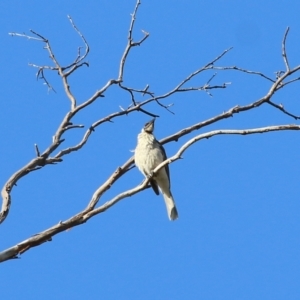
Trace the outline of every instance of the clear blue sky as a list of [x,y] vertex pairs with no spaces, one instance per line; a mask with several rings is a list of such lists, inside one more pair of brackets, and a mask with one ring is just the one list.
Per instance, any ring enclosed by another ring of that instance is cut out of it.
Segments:
[[[32,249],[17,259],[1,264],[1,299],[265,299],[300,299],[300,240],[299,132],[293,131],[250,136],[218,136],[196,144],[186,152],[183,159],[171,165],[172,191],[177,204],[180,217],[176,222],[169,222],[162,198],[158,197],[149,189],[121,202],[106,212],[95,217],[85,224],[55,236],[53,241]],[[59,123],[70,106],[57,75],[49,73],[48,78],[58,93],[48,93],[45,86],[35,78],[36,70],[29,67],[27,63],[50,64],[48,56],[40,43],[10,36],[8,32],[27,32],[32,29],[48,38],[59,61],[66,64],[73,60],[82,43],[68,22],[67,15],[71,16],[90,44],[89,68],[81,68],[71,79],[70,83],[79,102],[84,101],[110,79],[117,77],[119,61],[127,41],[127,32],[135,1],[40,1],[2,0],[0,4],[1,84],[0,134],[1,138],[0,156],[1,160],[0,181],[1,187],[11,175],[35,156],[34,143],[38,144],[42,152],[49,144]],[[138,39],[142,37],[141,29],[150,32],[150,36],[142,46],[133,49],[127,61],[124,84],[141,89],[148,84],[157,95],[168,91],[190,73],[210,61],[227,48],[234,47],[217,65],[236,66],[262,72],[271,77],[284,66],[281,56],[281,43],[286,27],[290,26],[287,49],[292,67],[300,64],[300,23],[299,18],[300,4],[296,1],[241,1],[203,0],[173,1],[143,0],[138,14],[134,35]],[[149,117],[138,112],[98,127],[83,150],[65,157],[62,164],[47,167],[20,180],[12,195],[13,200],[9,216],[0,227],[0,245],[1,251],[70,217],[85,207],[94,191],[119,166],[131,156],[136,144],[136,136]],[[151,111],[161,116],[156,123],[156,137],[160,139],[239,104],[249,103],[266,94],[270,85],[261,78],[231,71],[218,73],[213,83],[232,82],[226,90],[212,91],[213,98],[203,92],[183,93],[166,100],[165,104],[174,103],[172,115],[160,107],[151,104]],[[267,106],[255,111],[243,113],[201,130],[254,128],[269,125],[300,123]],[[130,104],[129,95],[114,87],[85,112],[76,117],[76,121],[87,126],[106,115]],[[299,82],[278,93],[274,100],[296,114],[300,115]],[[101,203],[141,182],[143,177],[134,169],[103,196]],[[67,135],[66,145],[70,146],[80,140],[84,131],[79,129]],[[188,137],[166,146],[167,153],[172,156]],[[193,81],[193,85],[203,85],[213,73],[207,73]]]

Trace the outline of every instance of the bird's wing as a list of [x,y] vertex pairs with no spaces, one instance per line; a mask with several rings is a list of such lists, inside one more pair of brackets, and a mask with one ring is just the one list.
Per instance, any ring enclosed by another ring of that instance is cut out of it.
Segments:
[[[167,157],[164,147],[157,141],[158,144],[160,149],[163,156],[163,160],[164,162],[167,158]],[[169,185],[170,183],[170,176],[169,167],[168,163],[165,167],[166,172],[169,180]]]
[[159,191],[158,186],[155,180],[150,180],[150,184],[152,188],[156,195],[159,195]]

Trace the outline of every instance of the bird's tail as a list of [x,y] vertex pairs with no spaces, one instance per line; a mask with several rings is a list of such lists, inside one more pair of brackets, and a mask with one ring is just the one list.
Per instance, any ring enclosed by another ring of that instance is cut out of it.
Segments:
[[163,193],[163,195],[165,202],[168,214],[170,220],[176,220],[178,217],[178,213],[176,207],[175,202],[171,193]]

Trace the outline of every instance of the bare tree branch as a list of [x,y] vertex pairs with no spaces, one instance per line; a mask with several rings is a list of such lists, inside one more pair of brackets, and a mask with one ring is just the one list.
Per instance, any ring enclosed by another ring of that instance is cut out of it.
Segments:
[[52,241],[52,237],[61,232],[84,223],[94,216],[105,211],[120,201],[131,196],[132,196],[145,189],[149,183],[150,179],[164,166],[182,158],[183,153],[191,146],[195,143],[203,139],[207,139],[214,136],[228,134],[241,135],[245,135],[261,133],[265,133],[273,131],[296,130],[300,130],[300,125],[279,125],[275,126],[269,126],[260,128],[237,130],[216,130],[201,134],[191,139],[181,146],[175,155],[170,157],[155,168],[152,175],[143,181],[143,183],[133,188],[119,194],[96,209],[95,207],[103,193],[124,173],[123,169],[129,166],[128,162],[124,163],[123,168],[118,168],[114,174],[95,192],[87,208],[69,219],[65,221],[61,221],[57,224],[48,229],[33,236],[0,253],[0,262],[16,258],[21,254],[27,251],[31,248],[40,245],[45,242]]
[[234,70],[242,72],[253,75],[258,75],[274,83],[276,81],[272,79],[264,74],[260,72],[248,70],[246,69],[240,68],[236,66],[222,67],[212,66],[211,68],[215,70]]
[[42,38],[37,38],[32,36],[28,36],[28,35],[23,33],[23,34],[13,32],[9,32],[11,33],[7,33],[11,36],[24,37],[28,39],[29,40],[34,40],[44,42],[44,39]]
[[44,75],[44,70],[41,66],[41,69],[40,67],[36,75],[37,79],[41,79],[44,80],[44,84],[46,84],[48,88],[48,92],[50,92],[52,90],[56,93],[55,89],[52,86],[48,81]]
[[65,77],[67,77],[70,75],[77,69],[84,65],[88,66],[90,65],[86,62],[84,62],[84,60],[87,56],[89,53],[90,48],[84,36],[81,32],[77,27],[70,16],[69,15],[67,16],[71,24],[74,29],[78,34],[81,38],[85,45],[85,52],[81,57],[81,55],[80,51],[81,47],[78,48],[78,54],[74,62],[68,66],[67,66],[61,69],[64,70],[62,71],[70,69],[68,72],[64,73]]
[[273,101],[268,101],[267,103],[278,109],[283,112],[289,116],[293,117],[295,120],[299,120],[300,118],[300,116],[297,116],[285,110],[282,104],[278,105],[272,102]]
[[[208,80],[206,84],[201,87],[194,87],[184,88],[183,86],[194,77],[204,71],[213,69],[224,70],[232,69],[246,73],[259,75],[269,80],[273,83],[267,95],[250,104],[243,106],[236,106],[221,114],[202,122],[193,128],[185,129],[186,134],[192,131],[232,116],[233,114],[238,113],[259,107],[262,103],[267,103],[296,119],[299,117],[284,110],[283,107],[277,105],[270,101],[273,95],[285,84],[284,80],[300,69],[300,66],[285,72],[275,82],[271,79],[259,72],[248,71],[237,67],[214,67],[214,64],[226,54],[232,48],[229,48],[203,67],[190,74],[171,90],[164,94],[157,96],[146,91],[151,97],[141,102],[136,101],[134,97],[134,93],[142,94],[141,92],[145,93],[145,89],[141,90],[134,89],[121,85],[121,88],[130,93],[133,105],[118,112],[113,113],[93,123],[86,132],[81,141],[76,145],[62,150],[53,158],[60,158],[65,155],[80,149],[85,145],[92,131],[104,122],[110,122],[113,118],[128,114],[134,111],[139,111],[151,116],[156,116],[158,115],[144,109],[143,106],[155,101],[156,103],[169,111],[170,105],[165,105],[158,101],[167,98],[178,92],[200,90],[205,90],[215,88],[223,88],[227,87],[228,83],[218,86],[209,86],[210,82],[216,76],[214,75]],[[120,84],[119,80],[110,80],[90,98],[81,104],[75,107],[75,99],[71,100],[72,108],[66,115],[53,138],[53,143],[43,152],[42,157],[46,158],[56,150],[64,141],[61,137],[66,130],[70,128],[71,119],[81,110],[93,103],[97,98],[102,97],[105,91],[113,84]],[[11,201],[10,195],[12,184],[8,181],[2,191],[2,210],[0,214],[0,222],[4,220],[7,215]],[[133,14],[129,31],[129,37],[132,38],[132,31],[137,9],[140,3],[138,0]],[[48,40],[33,31],[31,31],[39,37],[38,41],[43,41],[47,43],[47,48],[51,56],[54,58],[54,55],[52,51]],[[65,75],[61,71],[60,74],[64,83],[67,96],[72,99]],[[125,63],[123,59],[128,54],[130,43],[128,43],[120,63],[120,68]],[[21,173],[28,174],[28,169],[25,167],[20,170]],[[176,140],[181,133],[174,135],[173,139]],[[47,160],[44,160],[43,166],[47,165]],[[54,60],[54,63],[58,64],[57,60]],[[62,70],[62,67],[58,67]]]
[[[9,33],[13,36],[23,37],[44,43],[49,55],[52,66],[39,66],[35,64],[29,65],[38,68],[37,77],[42,79],[47,86],[49,90],[54,89],[45,77],[44,71],[57,71],[63,83],[65,93],[70,103],[70,108],[59,125],[52,139],[52,143],[42,152],[35,144],[36,157],[12,175],[5,184],[1,192],[2,200],[2,208],[0,214],[0,223],[4,221],[9,211],[11,203],[11,193],[13,188],[21,178],[50,164],[56,164],[62,161],[63,156],[67,155],[79,150],[87,143],[92,132],[103,123],[111,122],[116,118],[136,112],[140,112],[153,117],[158,117],[158,114],[150,110],[147,105],[154,102],[159,109],[163,108],[172,113],[170,108],[173,104],[164,104],[166,99],[178,93],[197,91],[203,91],[212,96],[210,91],[214,89],[225,89],[232,83],[226,82],[212,85],[212,81],[216,79],[217,73],[211,74],[215,70],[223,71],[232,70],[247,74],[260,76],[270,82],[269,90],[265,95],[245,105],[236,105],[219,114],[185,128],[161,140],[162,144],[177,140],[194,131],[246,111],[257,109],[262,105],[266,104],[297,120],[300,116],[286,110],[283,105],[274,103],[273,96],[288,85],[300,81],[300,76],[291,77],[300,70],[300,65],[293,68],[289,65],[286,50],[286,41],[289,29],[285,32],[282,44],[282,55],[286,70],[277,72],[274,79],[261,72],[253,71],[235,66],[215,66],[232,48],[227,49],[212,60],[185,77],[171,89],[159,95],[150,89],[147,83],[143,89],[126,86],[124,82],[126,61],[131,49],[136,46],[140,46],[149,36],[148,32],[142,31],[144,37],[138,41],[134,43],[133,32],[137,14],[141,1],[137,0],[130,22],[127,43],[118,66],[118,75],[114,79],[110,79],[87,99],[78,105],[75,97],[69,85],[68,77],[83,65],[90,66],[85,60],[89,52],[89,46],[84,36],[69,16],[67,16],[73,28],[80,37],[85,47],[85,52],[81,54],[82,47],[78,47],[76,58],[66,66],[62,66],[58,61],[51,47],[49,40],[31,29],[31,35],[15,33]],[[149,187],[149,178],[145,180],[139,185],[117,195],[100,206],[96,207],[102,197],[114,184],[118,180],[133,168],[133,158],[131,157],[122,166],[117,168],[93,194],[85,209],[65,221],[61,221],[52,227],[31,237],[0,253],[0,262],[17,257],[32,248],[52,239],[54,235],[73,227],[84,223],[94,216],[103,212],[122,200],[135,194]],[[105,116],[93,122],[88,126],[81,124],[73,124],[73,117],[82,110],[91,105],[97,100],[104,97],[105,93],[112,86],[117,86],[130,95],[129,104],[127,108],[120,107],[119,111],[111,112]],[[228,134],[245,135],[290,130],[300,130],[300,125],[283,124],[285,125],[269,126],[259,128],[238,130],[215,130],[197,135],[180,147],[176,154],[170,157],[156,168],[153,172],[154,175],[160,168],[181,158],[184,152],[193,144],[203,139],[207,139],[214,136]],[[82,134],[82,139],[76,144],[69,147],[64,146],[64,132],[84,127],[88,128]],[[208,71],[208,80],[202,84],[187,86],[197,75]]]
[[282,44],[282,54],[284,62],[286,67],[286,71],[289,71],[290,69],[286,52],[286,39],[289,31],[289,27],[288,27],[285,32]]
[[[71,103],[71,108],[62,121],[53,137],[52,144],[43,152],[41,156],[34,159],[28,164],[11,176],[4,186],[1,192],[2,198],[2,206],[0,214],[0,223],[4,221],[9,211],[11,203],[11,198],[10,194],[13,187],[19,179],[26,175],[33,170],[36,170],[36,165],[40,166],[44,166],[47,164],[53,164],[53,159],[57,162],[62,161],[60,157],[65,154],[70,153],[79,149],[85,144],[89,135],[94,129],[93,127],[87,132],[79,144],[61,151],[58,156],[47,160],[47,159],[65,140],[61,138],[65,131],[76,127],[70,127],[70,124],[73,117],[82,109],[93,103],[97,98],[102,97],[104,92],[112,85],[120,82],[120,79],[116,80],[113,79],[109,81],[89,99],[80,105],[76,106],[76,99],[72,92],[68,83],[67,77],[78,68],[82,65],[87,63],[81,62],[85,59],[89,52],[89,47],[87,41],[78,29],[71,18],[68,16],[73,28],[80,36],[85,44],[86,50],[84,55],[80,57],[80,49],[74,62],[66,67],[60,65],[53,52],[49,41],[40,34],[32,30],[29,31],[37,37],[25,35],[27,34],[9,33],[13,36],[26,37],[27,39],[36,40],[45,43],[45,49],[48,51],[50,58],[54,64],[54,67],[48,66],[41,66],[31,65],[39,68],[38,75],[42,74],[42,77],[49,88],[52,88],[44,76],[43,71],[46,69],[58,72],[62,80],[65,92]],[[122,77],[123,75],[123,70],[126,58],[131,48],[140,44],[145,38],[141,41],[137,43],[132,43],[132,34],[136,12],[140,3],[138,0],[132,17],[129,32],[130,40],[127,45],[120,63],[120,70],[122,70]],[[68,69],[71,69],[65,73],[63,72]]]
[[144,37],[138,42],[133,42],[133,38],[132,36],[134,24],[136,19],[136,15],[140,4],[142,3],[138,0],[136,3],[136,5],[134,11],[131,15],[131,21],[129,29],[128,38],[128,42],[122,57],[121,59],[119,71],[118,82],[119,83],[123,82],[124,68],[126,60],[126,59],[132,47],[139,46],[148,38],[149,34],[148,32],[142,31],[144,35]]

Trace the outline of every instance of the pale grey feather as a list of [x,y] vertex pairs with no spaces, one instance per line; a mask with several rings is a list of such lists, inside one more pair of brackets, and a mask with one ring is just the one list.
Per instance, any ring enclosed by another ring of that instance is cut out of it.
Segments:
[[[155,138],[153,134],[154,126],[154,120],[149,121],[151,122],[146,123],[140,134],[138,136],[138,141],[137,146],[135,150],[135,163],[139,170],[143,173],[145,177],[149,177],[154,169],[162,162],[167,159],[166,153],[163,147]],[[172,194],[170,188],[170,179],[169,166],[167,165],[160,169],[155,176],[151,179],[150,183],[155,193],[158,194],[157,185],[163,195],[170,220],[174,220],[178,218],[178,214]]]

